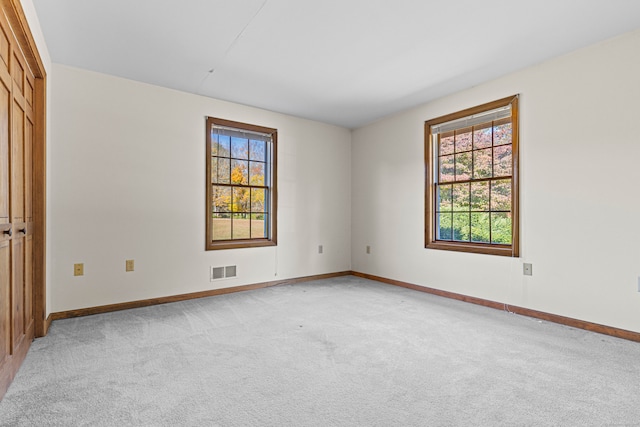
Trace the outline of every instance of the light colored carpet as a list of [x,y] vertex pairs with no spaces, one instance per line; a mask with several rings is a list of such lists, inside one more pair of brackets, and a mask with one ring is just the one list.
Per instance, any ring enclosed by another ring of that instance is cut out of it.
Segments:
[[0,425],[6,426],[632,426],[640,425],[640,344],[626,341],[349,276],[331,279],[54,322],[47,337],[36,340],[12,386],[0,404]]

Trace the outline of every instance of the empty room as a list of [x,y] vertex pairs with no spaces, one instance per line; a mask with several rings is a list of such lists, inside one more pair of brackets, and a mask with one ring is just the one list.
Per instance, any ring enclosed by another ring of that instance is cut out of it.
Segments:
[[640,426],[640,194],[640,2],[633,0],[476,1],[466,0],[240,0],[3,0],[0,7],[0,426]]

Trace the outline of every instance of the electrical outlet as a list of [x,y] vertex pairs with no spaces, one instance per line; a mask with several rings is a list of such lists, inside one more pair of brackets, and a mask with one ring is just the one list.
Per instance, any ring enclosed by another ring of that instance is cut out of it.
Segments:
[[527,276],[532,276],[532,264],[530,263],[524,263],[523,266],[523,274]]
[[75,264],[74,265],[74,276],[83,276],[84,274],[84,264],[82,263],[77,263]]
[[638,278],[638,292],[640,292],[640,275]]
[[371,249],[370,246],[366,246],[366,254],[370,254],[371,253]]
[[134,260],[132,259],[130,260],[126,260],[125,270],[126,272],[130,272],[134,271]]
[[318,252],[319,254],[323,254],[323,245],[319,245],[318,248]]

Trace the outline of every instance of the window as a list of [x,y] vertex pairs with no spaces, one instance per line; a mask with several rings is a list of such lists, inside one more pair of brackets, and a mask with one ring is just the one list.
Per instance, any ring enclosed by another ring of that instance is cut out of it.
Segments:
[[425,246],[429,248],[509,256],[518,256],[518,156],[517,95],[431,120],[425,122],[426,200]]
[[208,117],[206,131],[207,150],[206,243],[207,250],[276,245],[277,193],[276,189],[277,153],[277,130],[259,126]]

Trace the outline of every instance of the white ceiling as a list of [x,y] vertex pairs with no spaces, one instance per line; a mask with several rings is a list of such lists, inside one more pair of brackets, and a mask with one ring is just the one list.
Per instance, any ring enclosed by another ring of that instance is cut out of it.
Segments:
[[193,93],[353,128],[394,113],[599,41],[640,27],[640,0],[214,0],[33,0],[53,62],[60,63]]

